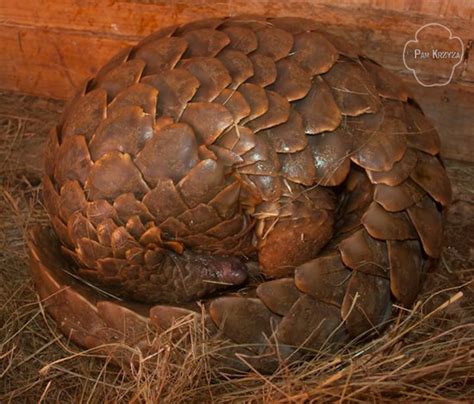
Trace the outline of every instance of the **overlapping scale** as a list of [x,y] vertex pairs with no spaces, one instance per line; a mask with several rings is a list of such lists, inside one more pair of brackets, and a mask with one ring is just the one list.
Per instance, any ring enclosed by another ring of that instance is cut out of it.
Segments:
[[73,244],[76,244],[80,238],[89,238],[96,241],[100,241],[98,237],[98,234],[95,228],[89,220],[78,210],[69,216],[69,218],[67,221],[67,229]]
[[275,62],[270,57],[260,54],[249,55],[249,58],[253,66],[253,76],[247,81],[260,87],[265,87],[275,82],[277,78],[277,68]]
[[134,162],[140,170],[148,184],[155,186],[161,178],[162,180],[170,179],[176,183],[188,173],[190,169],[199,162],[197,142],[193,131],[190,126],[183,123],[177,123],[165,127],[154,133],[152,138],[144,146],[138,154]]
[[408,218],[405,212],[400,212],[392,213],[387,211],[376,202],[372,202],[362,218],[361,221],[371,236],[377,239],[388,240],[398,240],[415,239],[417,235],[415,230],[412,224]]
[[257,14],[248,13],[248,14],[239,15],[226,18],[226,19],[222,25],[223,28],[232,27],[239,27],[246,28],[254,32],[270,27],[271,27],[271,24],[264,16]]
[[408,209],[408,213],[413,224],[419,236],[426,254],[434,258],[438,258],[440,256],[443,237],[442,226],[442,216],[435,203],[432,199],[426,196],[422,201]]
[[199,144],[210,145],[228,128],[234,123],[232,115],[226,107],[218,103],[196,102],[189,103],[179,121],[189,124],[195,131]]
[[364,114],[377,112],[380,108],[380,101],[374,83],[363,67],[356,62],[346,58],[338,60],[330,70],[322,76],[333,92],[336,102],[343,115],[356,116]]
[[[51,221],[52,227],[54,230],[58,238],[63,245],[64,248],[68,250],[70,249],[74,249],[75,245],[74,245],[67,227],[65,223],[58,217],[53,217]],[[81,261],[80,264],[82,265]]]
[[124,227],[120,226],[113,231],[111,235],[111,247],[115,258],[125,258],[126,251],[134,247],[140,247],[140,245],[135,239]]
[[316,258],[301,265],[296,269],[294,281],[298,289],[304,293],[309,295],[318,300],[326,303],[340,307],[344,298],[346,286],[350,278],[351,272],[344,264],[341,260],[341,256],[337,251],[333,253]]
[[[220,218],[215,220],[216,224],[209,223],[207,224],[208,230],[206,230],[206,234],[210,236],[214,237],[219,240],[225,239],[239,233],[245,226],[246,220],[243,215],[234,215],[233,219],[225,220],[221,220],[222,216],[220,214]],[[206,209],[212,210],[212,218],[213,220],[217,211],[210,202],[210,205],[206,205]]]
[[335,101],[328,85],[320,77],[316,77],[313,81],[310,91],[305,98],[299,101],[294,104],[299,113],[302,115],[306,134],[315,134],[327,131],[332,131],[339,127],[342,119],[340,110]]
[[262,283],[258,286],[256,291],[257,295],[268,308],[276,314],[284,316],[289,312],[291,308],[301,295],[301,292],[296,288],[294,278],[282,278]]
[[259,299],[229,296],[216,299],[212,301],[209,310],[212,319],[220,330],[228,337],[240,344],[254,344],[263,345],[272,334],[272,323],[276,324],[278,317],[271,312]]
[[366,58],[362,58],[361,61],[363,65],[373,79],[377,90],[381,97],[403,101],[408,100],[408,93],[401,82],[401,80],[393,74],[376,63]]
[[136,199],[132,193],[124,193],[116,198],[113,204],[114,209],[122,223],[126,223],[132,217],[136,216],[145,223],[153,220],[153,217],[145,205],[140,201]]
[[162,38],[168,38],[172,36],[178,29],[179,27],[176,25],[172,25],[170,26],[164,27],[152,33],[144,38],[138,43],[136,47],[140,48],[150,43]]
[[98,223],[96,228],[97,234],[97,238],[100,243],[100,244],[111,247],[111,235],[114,230],[118,227],[116,223],[110,218],[108,218]]
[[269,88],[277,93],[286,97],[289,102],[304,98],[308,93],[311,87],[311,76],[298,65],[298,63],[287,58],[281,60],[276,63],[277,75],[277,79]]
[[452,193],[449,179],[441,163],[437,157],[431,156],[421,152],[419,152],[417,156],[417,163],[414,169],[411,173],[410,177],[436,200],[444,206],[447,206],[451,201]]
[[137,83],[140,78],[145,67],[145,61],[138,59],[133,59],[121,64],[102,75],[96,80],[95,87],[98,88],[105,89],[109,100],[113,100],[120,92],[134,84]]
[[[140,239],[140,238],[146,231],[146,229],[139,217],[138,215],[134,215],[129,218],[126,223],[126,230],[136,239]],[[131,260],[132,261],[136,261],[127,255],[127,253],[131,255],[130,250],[126,252],[126,258]],[[139,254],[142,250],[138,249],[138,253],[135,249],[133,250]]]
[[102,258],[106,258],[112,256],[112,250],[110,247],[101,245],[101,244],[89,238],[83,238],[77,240],[76,248],[76,252],[80,260],[89,268],[94,268],[98,266],[97,261]]
[[150,190],[143,178],[139,170],[133,162],[129,155],[116,151],[112,151],[107,153],[98,160],[91,169],[85,184],[85,189],[89,198],[94,200],[103,198],[113,200],[125,192],[131,192],[139,195],[143,195]]
[[242,52],[245,54],[248,54],[256,49],[258,45],[257,38],[255,34],[252,30],[242,26],[235,25],[233,26],[227,26],[221,30],[226,33],[230,40],[228,47]]
[[[129,58],[133,48],[130,46],[126,46],[109,60],[105,65],[100,68],[94,80],[95,82],[100,81],[103,76],[105,76],[112,70],[126,62]],[[156,33],[152,35],[156,35]]]
[[316,171],[313,158],[313,152],[308,148],[303,149],[303,150],[292,153],[283,153],[279,155],[281,167],[281,175],[285,178],[296,183],[311,186],[316,182]]
[[263,274],[267,273],[271,276],[276,277],[287,276],[292,273],[297,266],[316,257],[318,253],[332,236],[332,218],[325,210],[320,211],[315,211],[310,217],[285,219],[278,221],[265,237],[259,249],[259,261]]
[[176,34],[181,34],[196,30],[205,29],[209,29],[213,30],[218,29],[220,25],[224,22],[223,18],[216,17],[214,18],[208,18],[196,20],[180,26],[175,30]]
[[373,199],[373,186],[361,170],[352,170],[349,175],[345,184],[345,187],[347,195],[342,202],[345,204],[344,211],[349,214],[354,212],[359,213],[364,213],[372,201]]
[[252,112],[249,105],[242,94],[240,92],[229,89],[224,89],[218,97],[213,102],[221,104],[231,113],[234,123],[237,124],[243,119],[247,117]]
[[389,171],[394,165],[394,164],[402,159],[407,149],[407,142],[405,134],[405,125],[401,121],[386,115],[384,111],[380,111],[376,114],[367,114],[351,119],[348,123],[348,130],[352,136],[353,140],[353,153],[350,158],[357,164],[369,170],[376,171]]
[[221,222],[221,220],[215,209],[211,206],[206,204],[201,203],[194,208],[187,210],[176,218],[183,223],[193,234],[198,234],[204,232]]
[[208,202],[223,188],[224,182],[224,178],[223,165],[213,160],[209,159],[201,161],[189,171],[189,173],[177,184],[177,188],[183,197],[186,204],[191,208],[195,207],[201,202]]
[[232,79],[232,81],[229,86],[231,89],[236,89],[243,83],[253,76],[254,76],[254,66],[251,61],[244,53],[237,50],[228,49],[223,51],[219,54],[218,58],[222,63],[228,71]]
[[142,109],[145,114],[151,115],[154,121],[156,110],[158,94],[159,93],[157,89],[149,85],[142,83],[138,83],[131,86],[120,92],[108,106],[107,111],[107,116],[110,117],[117,115],[121,113],[122,108],[128,108],[137,106]]
[[96,129],[104,118],[106,118],[107,94],[105,90],[101,89],[97,89],[77,98],[69,107],[65,112],[63,119],[64,120],[61,131],[61,139],[74,135],[83,135],[87,141],[91,139]]
[[313,76],[325,73],[335,64],[339,56],[337,49],[322,35],[316,32],[303,32],[294,36],[294,44],[291,55],[289,59],[297,63],[300,67]]
[[243,126],[238,125],[234,125],[217,139],[216,144],[217,147],[221,147],[230,151],[231,151],[240,157],[241,156],[246,153],[253,148],[256,144],[256,138],[254,133],[249,129]]
[[195,94],[200,85],[200,83],[197,78],[186,70],[177,68],[165,74],[158,74],[145,77],[140,81],[155,87],[159,92],[159,97],[157,109],[158,116],[171,116],[173,119],[178,120],[185,108],[187,104]]
[[288,120],[290,112],[290,104],[284,97],[273,91],[265,91],[268,102],[268,109],[260,116],[248,122],[247,121],[247,126],[255,132],[257,132],[260,130],[267,129],[285,122]]
[[289,33],[281,29],[269,26],[255,32],[258,42],[258,46],[254,53],[270,57],[275,61],[277,61],[287,56],[290,52],[293,46],[293,36]]
[[136,306],[131,309],[113,302],[107,301],[99,301],[97,304],[98,313],[110,328],[118,330],[119,333],[124,336],[124,342],[129,345],[133,345],[143,341],[147,333],[148,324],[149,320]]
[[187,207],[184,201],[175,186],[172,180],[168,179],[164,179],[157,182],[156,186],[143,198],[143,202],[154,216],[156,221],[161,222],[169,217],[173,217],[178,215],[185,211]]
[[217,55],[225,46],[229,44],[230,40],[224,32],[216,30],[213,28],[200,28],[198,29],[192,29],[188,30],[181,35],[186,41],[188,45],[186,51],[183,56],[184,58],[199,57],[203,56],[208,57],[208,56],[213,57]]
[[200,83],[199,87],[193,98],[193,101],[198,102],[212,102],[232,81],[231,76],[222,62],[215,58],[209,57],[196,57],[182,60],[179,66],[184,69],[188,70]]
[[92,163],[89,149],[84,137],[79,135],[73,135],[65,138],[62,143],[57,149],[55,158],[57,162],[55,165],[54,160],[46,163],[49,164],[54,164],[54,169],[50,169],[54,172],[54,179],[60,184],[64,183],[67,180],[78,180],[83,186],[88,176],[92,165]]
[[355,60],[359,59],[359,55],[361,54],[360,50],[356,47],[354,43],[350,43],[347,39],[342,37],[325,31],[321,28],[316,29],[312,30],[320,34],[328,40],[337,50],[342,56]]
[[304,132],[302,116],[296,111],[292,109],[287,121],[277,126],[273,127],[261,132],[262,136],[264,134],[272,145],[273,149],[278,153],[292,153],[302,151],[307,146],[308,142]]
[[123,108],[120,113],[110,118],[105,119],[99,126],[89,143],[89,148],[92,160],[97,161],[108,152],[117,151],[128,154],[132,156],[136,156],[143,146],[153,135],[152,124],[153,119],[151,115],[145,114],[140,107],[134,106],[133,107]]
[[421,285],[421,281],[423,266],[423,261],[421,255],[421,248],[418,240],[408,240],[406,241],[388,241],[387,243],[390,266],[390,286],[392,292],[398,300],[400,300],[405,307],[410,307],[414,302],[419,292]]
[[97,226],[105,220],[111,219],[115,222],[119,221],[115,208],[107,201],[103,199],[99,199],[88,203],[85,210],[87,218],[95,225]]
[[411,148],[407,148],[406,152],[400,161],[394,163],[393,167],[387,171],[375,171],[367,170],[367,174],[371,181],[376,184],[385,184],[391,186],[395,186],[399,185],[407,179],[412,172],[416,165],[417,161],[417,153]]
[[352,138],[346,130],[339,128],[332,132],[327,132],[314,136],[307,137],[313,158],[313,162],[315,169],[315,179],[317,184],[325,186],[333,186],[341,184],[346,178],[350,169],[350,156],[353,146]]
[[62,186],[60,190],[59,203],[59,215],[66,224],[68,220],[73,213],[77,211],[81,211],[85,208],[86,204],[86,200],[83,189],[80,184],[76,181],[67,180]]
[[425,194],[423,190],[412,181],[409,179],[399,185],[391,186],[383,184],[379,184],[374,187],[374,200],[384,207],[384,209],[390,212],[396,212],[404,210],[415,204],[421,200]]
[[350,335],[354,337],[358,336],[374,329],[381,324],[390,314],[391,307],[390,292],[390,281],[385,278],[364,273],[360,271],[354,271],[349,282],[344,300],[341,309],[342,318],[345,320],[345,324]]
[[373,239],[364,228],[354,233],[340,242],[338,247],[341,253],[342,262],[350,269],[382,277],[389,277],[389,270],[387,250],[385,242]]
[[245,121],[250,121],[255,119],[259,117],[267,112],[269,108],[269,99],[265,90],[258,86],[254,84],[249,83],[245,83],[239,87],[239,92],[243,95],[251,110],[250,114]]
[[257,162],[261,162],[263,163],[267,162],[272,163],[272,165],[278,169],[279,165],[276,151],[272,148],[270,139],[262,133],[255,136],[254,143],[252,147],[248,151],[242,155],[243,160],[244,160],[241,166],[244,167],[251,165]]
[[133,55],[136,58],[145,61],[145,68],[142,75],[146,76],[164,72],[173,69],[180,59],[186,50],[188,45],[185,39],[177,37],[165,37],[149,41],[135,48]]
[[281,321],[276,331],[276,336],[278,340],[285,344],[295,347],[303,347],[317,349],[327,344],[336,342],[344,339],[340,310],[335,306],[326,304],[307,295],[303,295],[292,307],[289,312]]
[[238,181],[234,181],[221,190],[209,203],[210,206],[214,207],[220,216],[225,219],[228,219],[233,216],[238,209],[238,205],[240,196],[241,189],[241,185]]

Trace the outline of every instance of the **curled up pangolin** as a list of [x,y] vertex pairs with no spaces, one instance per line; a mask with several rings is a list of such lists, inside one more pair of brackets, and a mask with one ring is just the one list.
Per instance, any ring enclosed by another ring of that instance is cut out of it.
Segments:
[[54,232],[36,227],[30,233],[32,268],[37,290],[63,332],[80,345],[91,348],[119,339],[138,346],[146,344],[136,336],[151,324],[163,330],[180,317],[194,312],[204,318],[210,331],[243,346],[242,351],[255,356],[269,354],[273,341],[290,353],[295,346],[316,350],[324,345],[338,346],[377,327],[391,317],[392,303],[408,307],[414,303],[428,269],[439,257],[442,244],[442,212],[451,200],[450,184],[439,158],[440,143],[438,135],[399,79],[371,60],[356,53],[342,40],[325,32],[311,20],[296,18],[235,17],[203,20],[160,30],[116,55],[69,103],[47,146],[43,196]]

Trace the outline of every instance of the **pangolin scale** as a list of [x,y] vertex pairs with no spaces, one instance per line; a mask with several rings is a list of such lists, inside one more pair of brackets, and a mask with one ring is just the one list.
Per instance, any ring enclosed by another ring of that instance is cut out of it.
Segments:
[[[47,147],[43,197],[55,234],[37,227],[30,232],[32,267],[38,292],[63,331],[79,344],[90,348],[119,339],[140,347],[147,344],[137,336],[151,323],[164,330],[176,319],[191,313],[204,317],[209,330],[244,346],[243,351],[257,355],[268,352],[272,338],[291,352],[293,347],[316,349],[328,344],[336,346],[369,331],[390,318],[392,304],[412,306],[429,266],[439,257],[442,244],[442,212],[451,199],[451,187],[439,157],[440,143],[437,133],[399,79],[373,61],[358,54],[340,39],[323,31],[320,25],[308,19],[286,18],[238,17],[202,20],[161,30],[119,53],[92,78],[66,107],[62,121],[51,133]],[[201,301],[204,311],[198,313],[196,301]]]

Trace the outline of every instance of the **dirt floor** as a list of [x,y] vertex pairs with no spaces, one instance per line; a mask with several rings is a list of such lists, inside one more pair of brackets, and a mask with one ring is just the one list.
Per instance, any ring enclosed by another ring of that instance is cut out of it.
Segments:
[[[61,102],[0,92],[0,402],[157,402],[262,401],[301,402],[309,400],[358,402],[393,400],[474,402],[474,164],[446,161],[454,192],[454,201],[447,218],[446,242],[439,268],[429,276],[419,301],[412,310],[394,308],[398,313],[386,332],[371,342],[348,347],[333,355],[317,355],[314,359],[290,368],[283,368],[270,377],[254,372],[239,375],[218,373],[210,366],[206,351],[195,339],[187,339],[184,346],[164,349],[157,357],[142,359],[138,368],[122,369],[112,366],[92,352],[84,353],[56,331],[54,324],[44,312],[34,291],[29,274],[27,254],[24,241],[25,230],[34,223],[48,223],[41,200],[42,149],[48,130],[58,119],[63,107]],[[175,351],[182,355],[171,355]]]

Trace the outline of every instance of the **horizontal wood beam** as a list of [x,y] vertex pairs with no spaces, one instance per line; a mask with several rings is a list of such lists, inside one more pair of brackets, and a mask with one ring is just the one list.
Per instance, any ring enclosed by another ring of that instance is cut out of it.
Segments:
[[87,78],[94,74],[98,68],[102,65],[121,49],[131,42],[124,40],[99,37],[82,33],[61,33],[47,29],[35,28],[21,28],[0,26],[0,41],[2,48],[0,55],[0,86],[4,89],[18,91],[23,93],[60,99],[70,98]]
[[404,80],[406,84],[425,113],[440,134],[442,144],[441,151],[442,156],[448,158],[467,161],[474,161],[474,85],[469,85],[451,84],[447,86],[437,87],[424,87],[420,85],[413,78],[409,77]]
[[[413,38],[418,28],[429,22],[441,23],[462,39],[467,49],[474,39],[474,31],[472,2],[465,0],[456,1],[452,0],[419,1],[401,0],[339,0],[337,6],[322,4],[325,0],[219,0],[207,1],[185,0],[170,1],[160,0],[126,0],[119,1],[77,0],[0,0],[0,25],[20,28],[42,28],[54,31],[71,33],[78,31],[95,36],[125,40],[136,40],[164,26],[186,22],[198,18],[217,17],[247,13],[253,13],[272,16],[304,16],[320,22],[323,27],[341,35],[357,45],[372,58],[395,70],[405,70],[402,58],[402,54],[405,43]],[[454,79],[474,81],[474,57],[469,58],[466,52],[465,63],[456,69]],[[437,74],[436,63],[422,72],[429,76]],[[434,36],[432,40],[434,44],[439,39]]]
[[411,29],[426,23],[427,18],[434,19],[440,23],[452,23],[451,28],[457,31],[457,35],[462,36],[474,18],[474,11],[471,0],[431,0],[427,1],[415,0],[338,0],[336,5],[328,0],[140,0],[23,0],[0,0],[1,21],[27,25],[42,26],[64,29],[73,29],[123,35],[146,35],[161,26],[180,23],[200,18],[233,15],[250,13],[271,16],[282,15],[286,16],[295,15],[308,17],[327,24],[342,24],[372,28],[384,26],[395,21],[399,28],[408,27],[414,33]]

